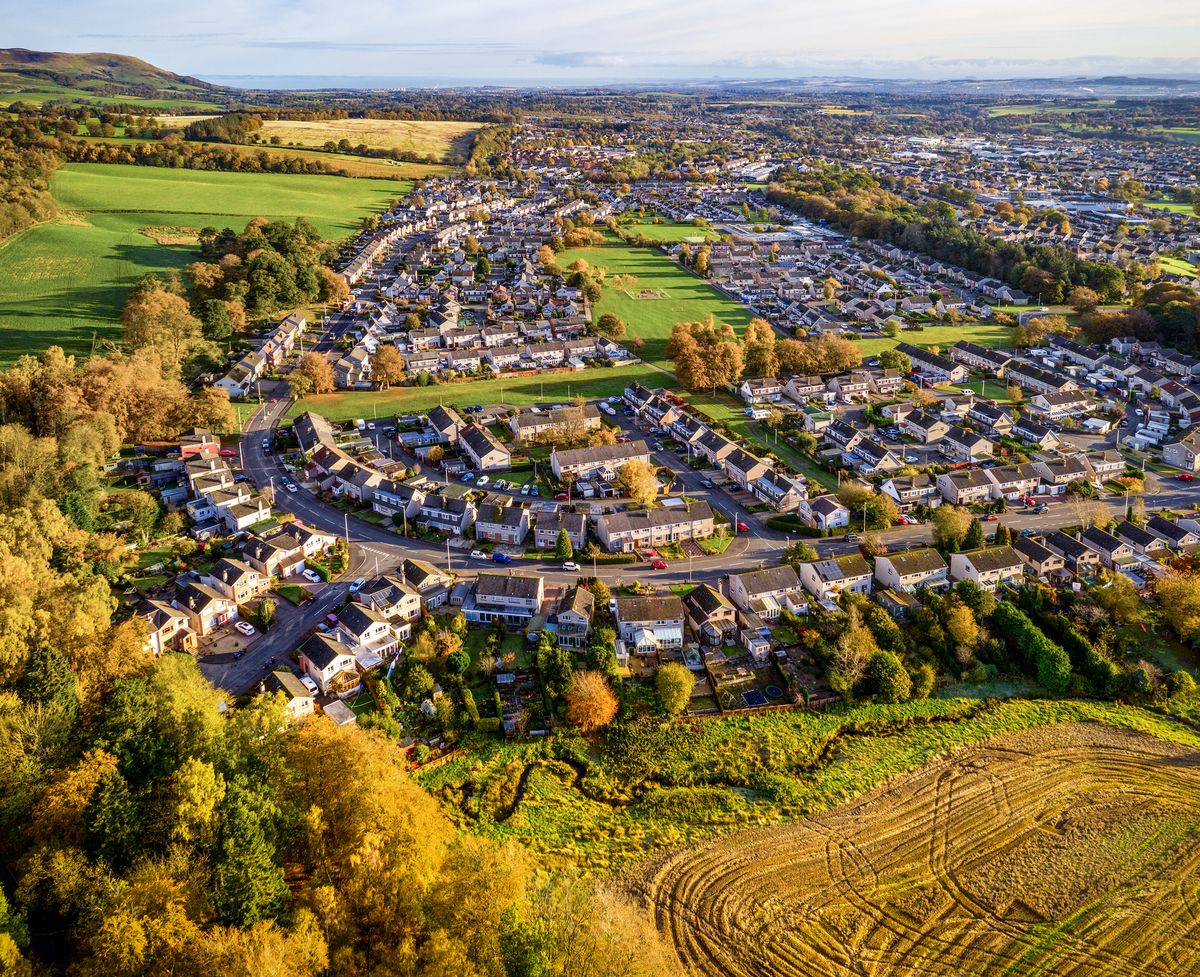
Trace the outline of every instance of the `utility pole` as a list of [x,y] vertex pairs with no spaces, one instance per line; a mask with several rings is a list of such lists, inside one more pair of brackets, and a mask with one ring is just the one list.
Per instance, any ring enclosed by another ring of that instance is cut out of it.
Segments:
[[450,551],[450,542],[449,537],[447,537],[446,544],[447,566],[447,572],[450,573],[452,572]]

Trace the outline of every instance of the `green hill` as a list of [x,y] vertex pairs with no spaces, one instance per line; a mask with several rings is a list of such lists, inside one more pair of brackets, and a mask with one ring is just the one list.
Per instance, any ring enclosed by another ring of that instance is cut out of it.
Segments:
[[233,91],[191,77],[178,75],[133,57],[106,53],[81,53],[42,52],[14,48],[0,50],[0,102],[22,101],[41,104],[49,101],[140,104],[148,107],[190,105],[202,108],[216,108],[225,104]]

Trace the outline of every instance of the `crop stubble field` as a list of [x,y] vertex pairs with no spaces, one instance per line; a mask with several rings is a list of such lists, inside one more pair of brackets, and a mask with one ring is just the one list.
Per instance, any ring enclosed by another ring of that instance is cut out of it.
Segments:
[[690,847],[652,865],[637,885],[684,960],[701,976],[766,977],[867,974],[878,977],[971,974],[1180,975],[1200,969],[1200,854],[1194,845],[1200,825],[1200,759],[1194,747],[1096,723],[1070,723],[1010,734],[952,753],[851,803],[796,824],[742,831],[698,848]]

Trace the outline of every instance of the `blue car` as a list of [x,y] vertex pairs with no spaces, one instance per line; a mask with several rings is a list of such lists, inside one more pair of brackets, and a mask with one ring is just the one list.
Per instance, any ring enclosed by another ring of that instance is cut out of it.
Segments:
[[465,472],[461,477],[461,481],[464,483],[470,482],[475,478],[475,474],[472,472]]
[[497,551],[492,554],[492,562],[499,564],[508,564],[512,562],[512,558],[507,554]]

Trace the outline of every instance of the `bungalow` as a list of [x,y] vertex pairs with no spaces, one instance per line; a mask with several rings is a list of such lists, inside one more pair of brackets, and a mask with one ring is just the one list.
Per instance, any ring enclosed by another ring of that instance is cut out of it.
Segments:
[[534,544],[539,550],[556,547],[560,532],[565,530],[575,552],[583,551],[586,543],[586,516],[582,513],[574,513],[559,509],[550,511],[542,510],[537,513],[534,525]]
[[508,505],[498,503],[477,508],[475,524],[475,539],[501,544],[522,545],[531,527],[531,519],[529,510],[522,506],[514,504]]
[[807,524],[825,531],[848,526],[850,519],[850,510],[833,495],[824,495],[813,499],[806,498],[798,502],[797,513],[801,520]]
[[625,647],[639,655],[653,655],[665,650],[680,650],[683,646],[684,607],[681,599],[675,595],[642,597],[619,597],[614,600],[614,615],[617,623],[618,637]]
[[937,483],[940,494],[945,501],[955,505],[967,505],[983,501],[991,497],[993,485],[985,470],[970,468],[937,475]]
[[737,629],[737,613],[734,604],[723,594],[708,584],[700,584],[682,598],[688,626],[702,643],[710,645],[722,645]]
[[954,581],[971,580],[985,590],[991,592],[1010,581],[1018,581],[1024,576],[1025,562],[1013,547],[1002,545],[977,549],[951,554],[950,573]]
[[486,428],[470,425],[460,432],[460,444],[467,457],[471,460],[473,467],[483,472],[506,471],[511,468],[511,454]]
[[769,465],[761,459],[739,448],[724,459],[724,470],[732,482],[743,489],[749,489],[754,480],[765,474],[769,469]]
[[904,591],[911,592],[918,589],[941,589],[948,585],[947,564],[940,554],[932,548],[922,548],[883,555],[875,557],[874,577],[880,584],[894,591]]
[[307,639],[298,650],[298,662],[302,671],[315,681],[322,693],[344,697],[356,691],[361,683],[356,660],[351,648],[329,635],[318,632]]
[[859,553],[851,553],[811,563],[802,564],[799,569],[800,579],[806,589],[820,601],[835,601],[844,591],[869,595],[872,587],[872,568]]
[[707,538],[714,532],[714,517],[710,504],[701,501],[679,506],[611,513],[599,516],[595,525],[597,538],[607,551],[631,553],[638,550],[688,539]]
[[741,610],[754,613],[766,620],[776,620],[784,609],[797,614],[807,614],[808,605],[804,595],[804,585],[795,568],[787,564],[778,566],[732,574],[728,578],[729,597]]
[[1080,541],[1094,550],[1099,554],[1104,565],[1111,569],[1116,569],[1121,564],[1131,562],[1134,557],[1134,550],[1132,545],[1122,540],[1116,536],[1096,526],[1092,526],[1083,530],[1079,535]]
[[1014,551],[1038,579],[1046,581],[1059,577],[1065,573],[1065,559],[1061,554],[1049,548],[1042,542],[1031,537],[1020,536],[1013,542],[1012,547]]
[[520,573],[510,571],[506,573],[485,571],[478,574],[475,586],[463,606],[463,612],[469,622],[488,624],[499,622],[509,627],[523,627],[539,612],[544,596],[544,580],[541,575]]
[[189,582],[177,590],[171,605],[187,614],[190,629],[201,637],[205,637],[238,616],[237,602],[201,582]]
[[651,462],[651,451],[646,441],[640,441],[566,450],[553,449],[550,457],[552,473],[561,481],[572,479],[581,480],[596,477],[611,481],[622,465],[630,461]]
[[590,645],[591,627],[595,601],[591,591],[583,587],[575,586],[567,589],[563,594],[554,610],[552,618],[557,639],[559,645],[576,651],[586,650]]
[[1075,538],[1068,535],[1060,530],[1045,536],[1044,545],[1064,558],[1065,566],[1078,577],[1094,574],[1100,567],[1100,556],[1096,551]]

